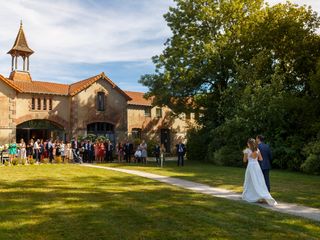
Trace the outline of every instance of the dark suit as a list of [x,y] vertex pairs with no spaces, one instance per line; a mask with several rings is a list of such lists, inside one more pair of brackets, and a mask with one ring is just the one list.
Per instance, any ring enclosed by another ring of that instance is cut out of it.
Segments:
[[113,152],[114,148],[112,143],[111,142],[107,144],[106,149],[106,161],[108,162],[112,162],[113,160]]
[[127,143],[123,145],[123,150],[125,154],[124,157],[125,160],[128,164],[131,160],[131,156],[133,152],[133,144],[131,143]]
[[176,148],[178,159],[177,165],[179,166],[181,166],[179,165],[184,166],[184,156],[186,152],[186,148],[184,144],[182,142],[181,144],[177,144],[176,147]]
[[264,176],[267,187],[270,193],[270,184],[269,175],[269,171],[271,168],[271,164],[272,156],[271,151],[269,145],[262,142],[259,145],[258,143],[258,148],[262,156],[263,160],[259,162],[261,168]]
[[79,154],[80,143],[76,140],[72,140],[71,145],[73,156],[74,161],[77,162],[82,163],[82,160]]
[[156,160],[156,162],[159,166],[160,164],[160,146],[158,145],[157,144],[154,148],[154,153]]

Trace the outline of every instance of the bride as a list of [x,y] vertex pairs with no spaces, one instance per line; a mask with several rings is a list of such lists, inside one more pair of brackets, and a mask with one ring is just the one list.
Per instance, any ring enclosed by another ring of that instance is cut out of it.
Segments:
[[262,160],[261,154],[257,147],[257,145],[254,139],[250,138],[247,143],[248,148],[243,151],[244,155],[243,160],[244,162],[248,162],[247,168],[245,174],[245,178],[242,196],[242,199],[246,201],[251,202],[266,201],[269,205],[274,206],[278,204],[272,197],[268,191],[263,175],[262,171],[258,162],[258,160]]

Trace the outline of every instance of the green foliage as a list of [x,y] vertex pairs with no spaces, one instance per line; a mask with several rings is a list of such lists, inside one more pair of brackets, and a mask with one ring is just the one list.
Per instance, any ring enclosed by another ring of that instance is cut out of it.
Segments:
[[32,158],[30,158],[29,161],[30,165],[34,165],[35,164],[35,160]]
[[152,139],[151,138],[148,142],[147,140],[147,152],[148,156],[154,156],[154,149],[156,145],[158,142],[156,140]]
[[195,161],[206,161],[208,160],[207,156],[208,144],[210,141],[210,134],[202,129],[190,129],[187,134],[187,139],[188,139],[186,147],[187,149],[186,155],[188,160]]
[[55,156],[55,163],[60,164],[62,163],[62,157],[60,156]]
[[15,166],[19,164],[19,160],[17,158],[13,158],[15,159],[12,159],[12,165]]
[[231,146],[224,146],[214,152],[210,159],[211,159],[211,161],[217,165],[232,166],[243,166],[242,159],[242,152],[236,149]]
[[[148,96],[153,96],[154,104],[170,106],[175,113],[195,111],[203,113],[203,117],[199,119],[199,125],[203,127],[203,131],[197,131],[189,136],[188,159],[198,159],[209,160],[219,164],[239,165],[238,158],[248,138],[260,134],[264,134],[274,153],[273,163],[276,167],[299,170],[304,159],[302,152],[303,147],[320,132],[320,40],[319,33],[320,19],[311,8],[301,7],[290,3],[280,4],[271,7],[264,5],[262,0],[217,1],[189,0],[175,0],[176,6],[170,9],[165,18],[173,33],[166,43],[166,47],[162,54],[152,58],[156,68],[154,74],[142,76],[140,82],[149,88]],[[207,148],[202,147],[203,142]]]
[[304,149],[304,153],[307,158],[306,158],[305,162],[301,165],[301,169],[303,172],[320,175],[320,141],[316,141],[308,144]]
[[132,140],[133,148],[134,146],[134,152],[136,148],[140,145],[141,141],[141,139],[140,138],[136,138]]
[[108,138],[102,135],[98,136],[97,136],[96,140],[101,141],[101,140],[104,141],[110,140]]
[[43,164],[45,164],[49,163],[49,159],[48,158],[44,158],[39,161]]
[[97,137],[95,134],[86,134],[88,135],[84,138],[87,140],[91,140],[90,141],[94,142]]

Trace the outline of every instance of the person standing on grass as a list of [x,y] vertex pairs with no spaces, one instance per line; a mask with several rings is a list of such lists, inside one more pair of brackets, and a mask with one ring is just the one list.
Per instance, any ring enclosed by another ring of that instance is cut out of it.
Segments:
[[184,166],[184,156],[186,152],[186,150],[185,143],[184,145],[180,139],[179,144],[176,145],[176,149],[178,158],[177,162],[177,166]]
[[123,146],[124,145],[120,142],[119,141],[116,147],[117,154],[118,158],[118,163],[122,162],[124,155]]
[[160,145],[158,144],[156,144],[154,148],[154,152],[153,150],[155,158],[157,166],[161,165],[160,164]]
[[19,147],[20,149],[19,155],[20,159],[26,159],[26,142],[25,144],[23,137],[20,141]]
[[160,149],[160,166],[163,167],[165,161],[165,157],[166,149],[164,145],[165,144],[161,144]]
[[33,147],[34,143],[32,138],[31,138],[28,143],[26,147],[27,160],[29,164],[30,162],[30,160],[33,159]]
[[50,138],[47,144],[47,148],[49,160],[50,163],[52,163],[54,157],[53,154],[53,150],[54,146],[52,142],[52,138]]
[[262,156],[262,160],[260,161],[259,162],[261,168],[265,181],[267,187],[269,192],[270,192],[270,187],[269,172],[271,168],[272,153],[271,152],[269,145],[264,143],[264,138],[261,134],[256,137],[256,141],[258,145],[258,148]]
[[272,197],[269,192],[265,183],[264,177],[261,169],[259,165],[258,161],[262,161],[262,156],[259,150],[255,139],[251,138],[247,141],[248,148],[243,151],[244,156],[243,157],[243,162],[248,162],[245,174],[245,179],[243,188],[242,199],[249,202],[256,202],[265,201],[271,206],[277,205],[277,203]]
[[36,163],[40,163],[40,148],[39,143],[40,145],[40,140],[38,139],[34,142],[33,149]]
[[141,159],[143,164],[147,164],[147,145],[145,141],[146,140],[142,140],[141,145],[140,143],[141,155]]
[[17,151],[17,145],[14,139],[12,139],[11,143],[10,143],[8,148],[9,152],[9,163],[12,164],[12,160],[16,157]]

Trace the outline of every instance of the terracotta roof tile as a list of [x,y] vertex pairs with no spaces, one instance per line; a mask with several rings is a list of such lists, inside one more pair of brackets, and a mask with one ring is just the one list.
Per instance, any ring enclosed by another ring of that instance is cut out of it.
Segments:
[[23,91],[21,92],[30,93],[36,93],[47,94],[64,95],[68,95],[68,93],[69,85],[56,83],[46,82],[37,81],[27,82],[16,81],[12,81],[14,85],[21,89]]
[[150,99],[146,99],[143,97],[145,93],[141,92],[125,91],[128,96],[133,100],[129,101],[128,100],[128,104],[133,105],[150,106],[152,106],[152,100]]
[[92,85],[92,84],[100,79],[103,79],[111,84],[112,87],[121,94],[129,101],[132,100],[130,96],[109,79],[104,73],[100,73],[100,74],[78,82],[74,83],[70,85],[49,82],[35,81],[28,82],[20,81],[14,81],[4,77],[0,74],[0,81],[2,81],[19,92],[30,93],[52,94],[59,95],[69,95],[73,96]]
[[70,85],[69,86],[69,94],[73,96],[80,92],[81,91],[85,89],[95,82],[101,78],[101,74],[95,76],[79,81],[74,83]]
[[100,79],[103,79],[110,83],[113,88],[121,94],[128,100],[131,100],[131,98],[122,90],[110,79],[109,79],[103,72],[98,75],[92,77],[75,83],[70,85],[69,90],[69,94],[72,96],[76,95],[78,93],[87,88],[92,84]]
[[13,81],[6,78],[1,75],[0,76],[0,81],[2,81],[14,89],[19,92],[23,92],[23,90],[19,88],[19,87],[15,85]]

